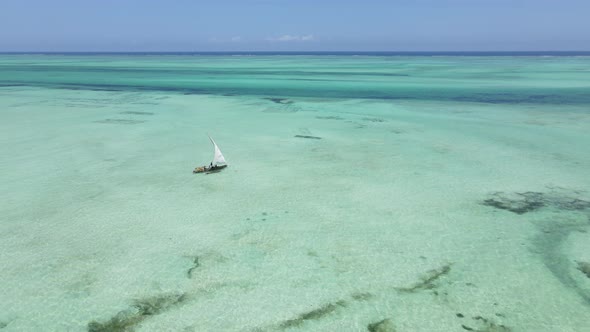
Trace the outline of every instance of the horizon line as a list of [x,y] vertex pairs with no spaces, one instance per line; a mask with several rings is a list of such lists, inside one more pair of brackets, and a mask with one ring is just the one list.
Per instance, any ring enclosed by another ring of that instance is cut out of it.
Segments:
[[0,51],[0,54],[221,54],[242,54],[246,53],[263,54],[267,53],[294,54],[335,54],[339,53],[358,54],[403,54],[407,53],[418,54],[444,54],[461,53],[465,54],[474,53],[480,54],[484,53],[489,54],[516,54],[520,53],[524,54],[559,53],[586,53],[590,54],[590,50],[531,50],[527,51],[523,50],[484,51],[470,50],[456,50],[434,51],[416,51],[412,50],[392,51],[368,51],[346,50],[324,51],[291,51],[269,50],[262,51],[258,50],[226,51],[176,51],[172,50],[158,51],[31,51],[17,50],[15,51]]

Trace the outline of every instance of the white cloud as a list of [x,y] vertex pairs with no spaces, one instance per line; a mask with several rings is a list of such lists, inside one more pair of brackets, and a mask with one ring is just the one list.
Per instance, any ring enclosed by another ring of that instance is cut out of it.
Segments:
[[245,40],[240,36],[234,36],[230,38],[223,38],[213,37],[209,38],[209,42],[218,43],[238,42],[241,42]]
[[297,41],[295,42],[302,41],[311,41],[315,40],[315,38],[312,34],[306,35],[292,35],[287,34],[277,37],[273,37],[267,38],[268,41],[279,42],[286,42]]

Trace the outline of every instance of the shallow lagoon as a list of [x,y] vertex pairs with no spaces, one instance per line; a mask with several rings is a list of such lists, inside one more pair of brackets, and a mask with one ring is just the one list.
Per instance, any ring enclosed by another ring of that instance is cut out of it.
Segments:
[[[584,331],[590,318],[590,282],[583,264],[590,261],[590,57],[574,57],[186,56],[82,56],[4,55],[0,57],[0,233],[0,283],[3,287],[0,315],[1,331],[45,330],[244,331]],[[218,174],[192,175],[191,168],[209,162],[213,152],[206,134],[213,135],[231,166]]]

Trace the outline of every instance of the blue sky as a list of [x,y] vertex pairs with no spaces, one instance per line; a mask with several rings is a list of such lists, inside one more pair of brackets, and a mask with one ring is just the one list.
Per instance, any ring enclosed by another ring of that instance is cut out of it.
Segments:
[[363,1],[331,0],[219,0],[215,1],[163,0],[0,0],[0,51],[314,51],[439,51],[462,50],[487,51],[527,50],[590,50],[590,0],[367,0]]

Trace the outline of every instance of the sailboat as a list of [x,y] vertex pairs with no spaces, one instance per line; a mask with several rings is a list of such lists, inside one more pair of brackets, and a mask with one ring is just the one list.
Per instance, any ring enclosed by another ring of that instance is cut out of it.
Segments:
[[210,140],[214,146],[214,156],[213,160],[210,165],[198,167],[193,170],[193,173],[207,173],[216,172],[228,166],[223,155],[214,140],[208,135]]

